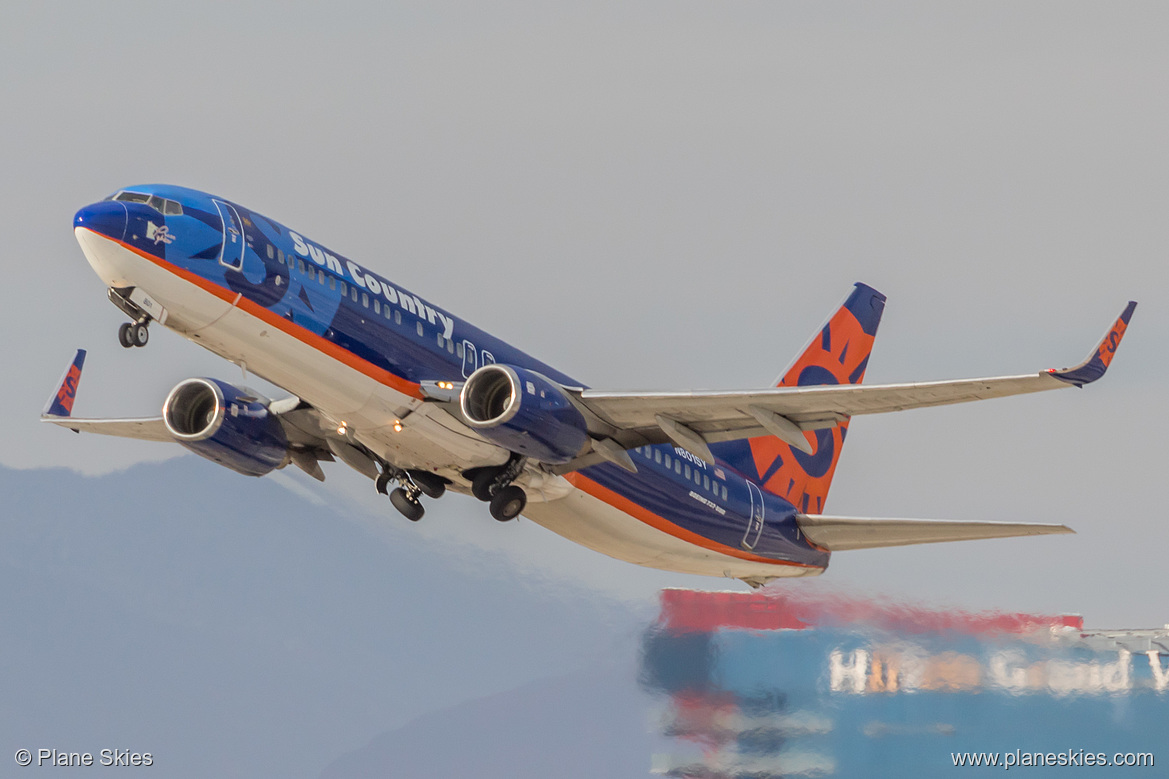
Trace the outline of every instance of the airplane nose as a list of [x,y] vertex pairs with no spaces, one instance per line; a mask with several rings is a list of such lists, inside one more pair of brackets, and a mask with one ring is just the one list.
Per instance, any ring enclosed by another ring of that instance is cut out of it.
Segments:
[[116,201],[102,201],[85,206],[74,215],[74,228],[82,227],[120,241],[124,239],[128,218],[127,209],[123,203]]

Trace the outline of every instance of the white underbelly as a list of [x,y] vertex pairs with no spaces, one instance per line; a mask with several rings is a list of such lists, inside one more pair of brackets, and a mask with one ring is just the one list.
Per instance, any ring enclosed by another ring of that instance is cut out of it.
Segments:
[[571,494],[560,500],[528,505],[523,514],[536,523],[572,541],[612,557],[640,565],[679,573],[745,579],[813,576],[823,572],[823,568],[789,564],[751,561],[707,549],[657,529],[594,496],[575,488]]

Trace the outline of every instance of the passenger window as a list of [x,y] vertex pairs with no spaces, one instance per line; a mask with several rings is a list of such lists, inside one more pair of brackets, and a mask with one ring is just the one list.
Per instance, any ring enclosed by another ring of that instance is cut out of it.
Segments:
[[675,473],[680,475],[682,472],[682,461],[675,459],[674,467]]
[[330,290],[335,289],[336,285],[336,281],[333,276],[328,276],[328,283]]
[[373,304],[375,313],[380,314],[381,312],[381,306],[379,300],[375,299]]
[[416,331],[419,336],[423,336],[424,334],[423,326],[420,320],[416,324]]
[[710,491],[710,482],[709,477],[703,474],[703,486],[705,490]]
[[369,308],[369,298],[368,293],[361,293],[361,301],[364,308]]
[[665,464],[666,469],[670,469],[672,466],[672,459],[668,452],[665,456],[664,466]]
[[721,488],[721,496],[724,501],[728,499],[728,494],[727,489],[725,485],[724,484]]
[[267,244],[267,256],[269,260],[274,259],[274,248],[271,244]]
[[325,283],[326,278],[326,274],[322,271],[318,271],[318,280],[322,287]]
[[688,481],[691,477],[691,470],[689,465],[684,465],[683,472],[684,470],[684,476]]
[[299,269],[301,273],[305,273],[306,271],[306,267],[305,263],[303,259],[300,259],[298,263]]
[[446,340],[446,346],[448,353],[453,354],[455,351],[455,347],[454,342],[450,340]]
[[401,315],[400,310],[394,310],[394,322],[399,325],[402,323],[402,319]]
[[389,304],[386,304],[383,309],[384,317],[388,320],[392,319],[391,309]]
[[655,463],[662,463],[662,455],[661,450],[655,449],[653,455],[654,453],[654,459]]
[[464,356],[464,347],[462,343],[458,343],[456,348],[456,352],[458,359],[462,360]]
[[279,264],[283,265],[285,261],[285,257],[284,253],[281,249],[277,249],[277,257]]
[[346,297],[348,293],[347,286],[346,282],[342,281],[340,285],[341,294],[342,298]]
[[350,287],[350,296],[353,302],[357,302],[358,298],[358,293],[356,287]]

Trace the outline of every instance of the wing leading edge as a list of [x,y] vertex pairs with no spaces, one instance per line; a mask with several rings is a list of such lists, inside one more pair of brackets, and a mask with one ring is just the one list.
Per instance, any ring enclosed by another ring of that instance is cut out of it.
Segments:
[[882,519],[800,514],[796,516],[797,526],[812,543],[830,552],[942,542],[1075,533],[1068,526],[1045,524],[909,519]]

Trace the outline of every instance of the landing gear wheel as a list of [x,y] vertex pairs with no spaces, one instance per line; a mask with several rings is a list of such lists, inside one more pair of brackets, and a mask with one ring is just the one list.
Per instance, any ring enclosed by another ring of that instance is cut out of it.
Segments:
[[124,323],[120,325],[118,332],[118,338],[121,345],[125,348],[131,348],[135,345],[133,339],[133,335],[130,329],[134,326],[130,323]]
[[502,488],[490,500],[490,513],[497,521],[504,522],[513,519],[521,513],[526,505],[526,494],[522,488],[512,485]]
[[416,522],[420,520],[424,514],[424,507],[415,499],[411,499],[405,490],[401,488],[395,488],[389,495],[391,503],[401,514],[411,521]]
[[422,492],[424,494],[433,499],[439,498],[443,496],[446,490],[446,486],[447,482],[441,477],[427,471],[415,470],[408,471],[412,480]]
[[139,347],[144,347],[147,343],[149,339],[149,330],[146,324],[140,323],[131,325],[130,329],[134,346]]
[[474,497],[484,502],[488,502],[492,500],[494,496],[493,487],[500,474],[500,469],[496,468],[486,468],[479,471],[474,477],[472,481],[471,490]]

